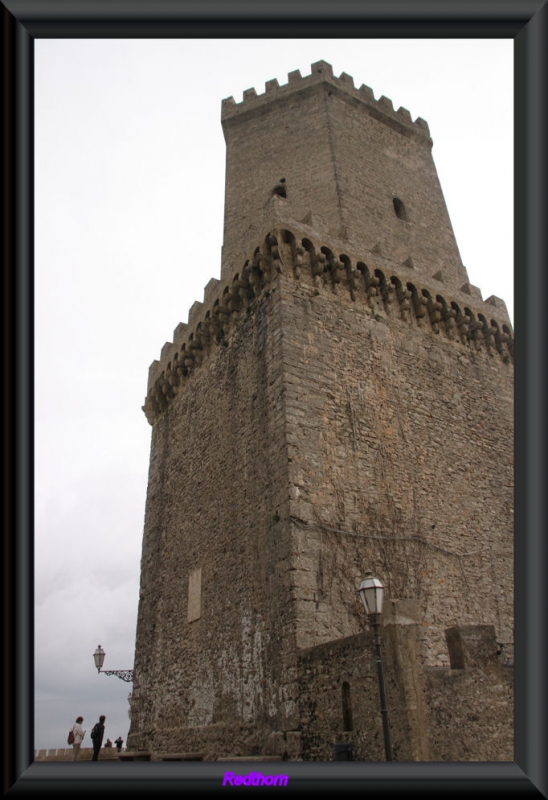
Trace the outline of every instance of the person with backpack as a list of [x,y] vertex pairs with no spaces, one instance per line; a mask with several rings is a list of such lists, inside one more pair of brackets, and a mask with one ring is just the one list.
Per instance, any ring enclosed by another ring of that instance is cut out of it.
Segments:
[[98,722],[94,726],[90,734],[92,739],[93,745],[93,752],[92,761],[98,761],[99,757],[99,751],[100,751],[103,739],[105,727],[104,724],[106,717],[103,715],[101,715]]
[[69,734],[72,733],[73,737],[72,745],[73,747],[73,761],[78,760],[81,744],[86,732],[82,727],[81,724],[84,721],[82,716],[78,716]]

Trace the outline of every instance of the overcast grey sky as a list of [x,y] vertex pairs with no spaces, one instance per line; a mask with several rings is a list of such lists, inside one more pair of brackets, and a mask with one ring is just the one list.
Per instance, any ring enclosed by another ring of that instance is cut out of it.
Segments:
[[231,95],[239,103],[244,90],[253,87],[261,94],[270,78],[287,84],[287,73],[299,69],[304,77],[318,59],[330,62],[337,77],[344,71],[372,88],[376,99],[383,95],[429,122],[435,161],[459,248],[471,283],[479,287],[485,299],[493,293],[505,300],[513,320],[513,40],[35,40],[36,85],[35,432],[35,748],[65,747],[68,729],[79,714],[88,732],[101,713],[107,716],[105,737],[127,739],[129,725],[127,696],[132,684],[96,673],[92,655],[99,642],[107,652],[104,669],[133,668],[141,550],[151,430],[141,409],[146,392],[148,368],[203,291],[210,278],[219,278],[223,223],[225,146],[220,122],[221,100]]

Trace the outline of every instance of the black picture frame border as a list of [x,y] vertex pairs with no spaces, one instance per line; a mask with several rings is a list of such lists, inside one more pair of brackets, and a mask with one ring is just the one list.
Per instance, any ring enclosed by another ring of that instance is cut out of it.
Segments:
[[357,764],[283,763],[283,773],[290,775],[290,788],[306,791],[338,790],[408,795],[481,793],[525,797],[547,797],[547,686],[546,491],[546,327],[543,323],[548,253],[545,222],[548,218],[547,187],[548,8],[546,0],[306,0],[24,0],[2,0],[4,207],[4,419],[4,710],[3,789],[10,796],[86,794],[106,790],[135,794],[180,794],[183,789],[216,790],[227,764],[93,764],[93,771],[85,764],[33,763],[33,601],[33,510],[34,218],[33,198],[34,46],[35,38],[292,38],[513,38],[515,65],[515,222],[516,434],[516,500],[515,555],[516,603],[515,673],[516,679],[515,759],[514,763]]

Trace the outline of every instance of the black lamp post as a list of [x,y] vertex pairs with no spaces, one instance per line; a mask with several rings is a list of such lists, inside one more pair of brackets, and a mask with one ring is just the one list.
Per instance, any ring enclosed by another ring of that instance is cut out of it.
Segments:
[[366,576],[360,585],[359,591],[366,613],[370,619],[373,628],[380,696],[381,711],[383,727],[385,752],[386,761],[393,761],[385,688],[381,650],[379,616],[382,612],[383,597],[384,587],[380,580],[373,577],[371,571],[367,571]]
[[127,682],[133,682],[133,670],[116,670],[106,671],[101,669],[102,665],[103,665],[106,653],[99,644],[97,649],[93,655],[95,663],[98,673],[102,673],[108,675],[114,675]]

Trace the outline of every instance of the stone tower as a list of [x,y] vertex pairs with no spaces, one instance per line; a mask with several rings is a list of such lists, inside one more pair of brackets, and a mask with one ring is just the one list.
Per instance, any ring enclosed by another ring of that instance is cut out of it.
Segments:
[[[222,123],[227,145],[224,239],[220,280],[212,280],[150,369],[144,412],[153,429],[143,544],[130,749],[203,753],[206,759],[277,752],[293,758],[318,758],[308,727],[322,716],[332,734],[349,724],[347,687],[344,721],[332,721],[311,697],[311,655],[332,643],[361,641],[365,625],[356,590],[367,568],[383,579],[392,608],[413,607],[414,660],[426,669],[462,666],[467,659],[454,654],[455,629],[491,631],[500,651],[513,641],[513,453],[513,338],[505,302],[472,286],[462,263],[435,168],[428,125],[364,86],[356,89],[350,76],[334,77],[330,64],[317,62],[307,77],[290,72],[286,86],[270,80],[263,95],[248,89],[241,103],[222,101]],[[419,745],[405,758],[445,758],[433,724],[429,749]],[[394,684],[413,667],[394,655]],[[451,752],[453,760],[483,757]],[[374,745],[360,757],[376,760]],[[337,674],[349,669],[347,655]],[[405,724],[418,725],[413,711]],[[406,712],[417,703],[405,697]]]

